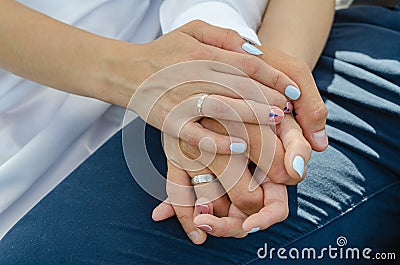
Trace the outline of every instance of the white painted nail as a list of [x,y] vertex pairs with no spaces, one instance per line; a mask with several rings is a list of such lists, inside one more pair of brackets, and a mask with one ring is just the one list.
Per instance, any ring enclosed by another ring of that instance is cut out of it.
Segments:
[[301,92],[300,91],[298,88],[291,85],[290,85],[286,87],[285,91],[285,95],[289,98],[293,100],[297,100],[301,96]]
[[242,49],[248,53],[254,55],[261,55],[264,53],[255,46],[247,42],[246,42],[242,45]]
[[230,150],[234,153],[240,153],[240,154],[245,152],[247,148],[247,145],[243,143],[232,143],[230,146]]
[[256,228],[252,228],[248,233],[249,234],[258,232],[260,229],[260,227],[254,227]]
[[305,164],[304,159],[300,156],[296,156],[293,161],[293,168],[298,174],[301,179],[304,173],[305,168]]

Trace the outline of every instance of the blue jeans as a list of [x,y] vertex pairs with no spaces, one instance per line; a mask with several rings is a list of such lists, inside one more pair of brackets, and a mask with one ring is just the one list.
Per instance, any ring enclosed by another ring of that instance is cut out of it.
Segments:
[[[400,152],[400,12],[377,7],[358,7],[338,12],[329,41],[314,73],[318,86],[329,111],[327,131],[330,137],[330,145],[327,151],[313,154],[308,166],[308,176],[300,185],[288,187],[290,215],[284,222],[274,225],[270,229],[250,235],[243,239],[209,237],[203,246],[195,246],[187,238],[175,217],[157,224],[151,220],[151,211],[159,202],[141,189],[133,179],[125,163],[121,142],[121,133],[116,134],[25,216],[5,237],[0,243],[0,264],[265,264],[313,264],[318,261],[331,264],[382,264],[391,262],[373,259],[376,253],[395,253],[398,263],[400,259]],[[166,173],[165,159],[159,140],[159,132],[148,126],[146,136],[150,153],[160,172]],[[127,129],[141,137],[140,120],[136,120]],[[370,259],[364,259],[363,250]],[[357,256],[357,249],[360,259],[351,258]]]

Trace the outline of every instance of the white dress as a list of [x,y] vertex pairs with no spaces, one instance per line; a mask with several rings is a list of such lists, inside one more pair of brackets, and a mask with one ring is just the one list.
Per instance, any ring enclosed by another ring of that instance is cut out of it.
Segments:
[[[0,69],[0,239],[5,231],[78,166],[120,128],[125,110],[100,101],[66,93],[29,81]],[[237,30],[244,37],[258,43],[255,31],[259,25],[267,0],[241,1],[207,1],[195,0],[191,1],[169,0],[164,1],[160,0],[90,0],[86,1],[76,0],[61,1],[47,0],[36,1],[30,0],[20,0],[21,3],[61,21],[99,35],[136,43],[144,43],[152,41],[161,34],[161,24],[164,32],[168,32],[194,19],[202,19],[212,24]],[[161,18],[160,24],[160,8],[162,3]]]

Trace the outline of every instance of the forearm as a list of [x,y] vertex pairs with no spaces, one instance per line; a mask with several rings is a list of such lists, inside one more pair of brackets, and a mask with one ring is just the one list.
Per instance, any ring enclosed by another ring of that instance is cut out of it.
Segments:
[[258,34],[263,46],[267,46],[277,48],[292,56],[296,57],[306,62],[309,67],[313,69],[324,47],[328,37],[333,20],[334,13],[335,1],[331,0],[270,0],[268,7],[265,14],[264,19],[260,28]]
[[125,84],[116,85],[111,66],[116,63],[119,52],[124,44],[118,41],[101,37],[65,24],[28,8],[14,1],[2,0],[0,4],[0,67],[23,77],[54,88],[76,94],[95,98],[120,105],[126,104],[122,98],[132,93],[131,89]]

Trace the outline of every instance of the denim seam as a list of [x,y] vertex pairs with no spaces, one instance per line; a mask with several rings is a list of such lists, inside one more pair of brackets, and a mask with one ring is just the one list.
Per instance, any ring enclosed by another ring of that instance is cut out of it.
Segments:
[[[301,236],[295,239],[288,242],[281,247],[284,248],[300,240],[321,229],[338,219],[349,213],[356,208],[370,199],[374,197],[395,186],[400,184],[400,180],[395,182],[387,186],[383,187],[379,190],[364,198],[358,203],[348,209],[337,216],[328,221],[324,224]],[[236,264],[239,265],[248,265],[253,263],[259,260],[259,258],[253,258],[249,257],[249,260],[238,263]]]

